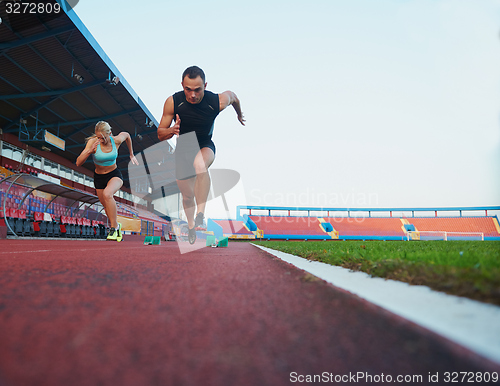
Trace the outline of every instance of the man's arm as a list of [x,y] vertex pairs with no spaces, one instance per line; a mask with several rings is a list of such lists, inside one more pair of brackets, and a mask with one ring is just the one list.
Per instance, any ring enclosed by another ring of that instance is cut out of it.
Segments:
[[241,106],[240,102],[238,98],[234,92],[228,90],[220,94],[219,95],[220,112],[230,105],[232,105],[237,114],[237,118],[242,125],[245,125],[245,120],[243,116],[243,114],[241,110]]
[[163,141],[171,138],[175,135],[179,135],[180,125],[180,119],[177,114],[176,119],[174,125],[170,126],[174,118],[174,104],[173,97],[171,96],[167,98],[167,99],[164,105],[163,114],[159,125],[157,131],[159,141]]

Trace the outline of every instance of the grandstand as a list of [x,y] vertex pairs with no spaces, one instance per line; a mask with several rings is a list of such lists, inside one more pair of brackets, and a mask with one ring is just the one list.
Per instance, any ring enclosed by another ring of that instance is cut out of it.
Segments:
[[[237,220],[214,220],[215,225],[209,226],[208,231],[221,227],[224,236],[234,239],[251,239],[318,240],[474,240],[500,240],[500,224],[497,216],[490,213],[500,211],[500,207],[421,208],[338,208],[237,206]],[[484,212],[484,216],[478,215],[477,212]],[[430,212],[434,213],[433,217],[427,216]],[[343,215],[333,216],[335,212]]]
[[[49,182],[34,175],[23,172],[19,173],[13,173],[0,166],[0,200],[1,206],[0,217],[0,228],[4,228],[3,237],[10,235],[16,237],[23,236],[56,237],[98,239],[104,239],[108,233],[107,219],[103,213],[103,208],[96,196],[88,192]],[[137,233],[143,235],[161,235],[171,237],[171,225],[169,221],[137,205],[133,206],[123,202],[117,202],[119,220],[130,233]]]
[[305,238],[312,239],[322,239],[326,237],[326,231],[321,227],[321,223],[319,219],[314,217],[298,217],[286,216],[282,217],[272,216],[250,216],[246,219],[249,224],[249,220],[253,221],[258,230],[263,230],[265,235],[270,238],[278,238],[301,239]]
[[[86,238],[102,238],[106,232],[107,220],[93,188],[93,164],[90,158],[82,167],[75,166],[75,160],[84,147],[86,137],[92,134],[96,121],[105,120],[111,124],[114,135],[123,130],[131,133],[135,153],[140,160],[143,151],[158,141],[156,134],[158,123],[78,17],[65,2],[58,2],[64,11],[54,15],[34,14],[30,16],[10,14],[3,18],[0,33],[0,160],[0,237],[8,233],[13,237],[26,236]],[[147,197],[140,199],[132,195],[128,175],[128,152],[123,146],[119,151],[117,165],[124,177],[124,185],[115,197],[121,220],[133,225],[129,232],[149,235],[170,232],[170,221],[155,214],[151,199]],[[174,188],[169,194],[178,195]]]

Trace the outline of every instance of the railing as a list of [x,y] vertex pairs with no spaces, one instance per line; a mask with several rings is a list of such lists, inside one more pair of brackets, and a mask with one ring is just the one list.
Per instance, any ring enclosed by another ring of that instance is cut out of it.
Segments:
[[[428,212],[433,213],[436,218],[440,212],[455,212],[461,217],[468,212],[484,212],[485,216],[491,215],[491,212],[500,212],[500,206],[455,207],[429,207],[421,208],[409,207],[399,208],[395,207],[383,208],[349,208],[327,207],[295,207],[273,206],[237,206],[236,212],[237,220],[243,220],[242,213],[243,209],[248,212],[244,214],[259,216],[272,216],[272,212],[287,212],[288,216],[281,217],[312,217],[311,212],[318,214],[313,217],[333,217],[330,212],[337,213],[345,213],[349,217],[357,217],[360,213],[367,214],[370,218],[374,213],[381,214],[386,214],[386,217],[392,217],[396,214],[401,214],[401,217],[415,217],[415,214],[421,212]],[[292,216],[292,214],[297,212],[302,213],[307,213],[307,216]],[[263,211],[268,213],[266,214],[255,213],[255,211]]]
[[[36,212],[43,212],[55,217],[59,217],[59,223],[61,216],[80,217],[84,217],[90,220],[107,219],[100,213],[103,209],[99,202],[98,197],[82,191],[51,183],[30,174],[18,173],[16,174],[9,174],[0,180],[0,201],[2,210],[5,218],[6,210],[11,208],[19,212],[20,216],[19,220],[30,220],[26,216],[30,216]],[[12,228],[10,221],[5,221],[8,231],[16,237],[18,236],[17,232]]]

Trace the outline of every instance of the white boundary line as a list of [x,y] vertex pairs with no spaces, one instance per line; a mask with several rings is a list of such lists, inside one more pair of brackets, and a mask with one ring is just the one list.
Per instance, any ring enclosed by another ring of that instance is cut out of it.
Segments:
[[[75,252],[75,250],[71,249],[50,249],[48,250],[34,250],[10,251],[0,252],[0,255],[18,254],[33,253],[50,252],[54,253],[55,252]],[[77,252],[94,251],[99,250],[103,250],[100,248],[89,248],[87,249],[78,249]],[[143,249],[144,245],[139,246],[141,247],[128,247],[127,250],[134,249]]]
[[495,362],[500,363],[500,307],[472,300],[435,291],[425,286],[413,286],[403,282],[378,278],[373,278],[364,272],[354,272],[344,268],[320,262],[312,261],[293,255],[251,244],[275,256],[336,286],[354,294],[451,340]]

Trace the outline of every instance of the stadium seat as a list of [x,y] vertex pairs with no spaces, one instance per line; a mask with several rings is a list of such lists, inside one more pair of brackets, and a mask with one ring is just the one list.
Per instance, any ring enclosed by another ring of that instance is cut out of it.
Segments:
[[92,221],[88,219],[86,219],[87,235],[88,238],[94,238],[95,233],[92,225]]
[[47,225],[47,237],[52,237],[54,233],[54,223],[51,219],[46,221]]
[[8,207],[5,212],[5,218],[8,225],[8,234],[14,234],[15,230],[15,221],[17,217],[17,209],[12,208]]
[[258,229],[257,225],[255,223],[248,215],[244,214],[243,217],[245,225],[249,230],[251,232],[257,231]]
[[87,238],[93,238],[94,236],[94,230],[91,223],[91,220],[87,219],[85,219],[85,223],[87,232]]
[[73,238],[76,237],[76,226],[73,221],[74,220],[72,217],[68,216],[69,217],[66,217],[67,220],[67,224],[66,228],[67,232],[66,233],[67,237]]
[[106,237],[105,232],[105,228],[102,222],[101,221],[93,220],[92,221],[92,226],[94,230],[94,232],[93,237],[99,239],[105,238]]
[[84,237],[83,223],[83,219],[78,217],[79,218],[75,218],[76,222],[76,237],[80,238]]
[[70,223],[71,237],[74,238],[78,237],[79,235],[79,231],[77,227],[77,221],[75,217],[70,217],[69,219]]
[[331,223],[327,222],[322,222],[324,223],[320,223],[320,225],[324,230],[324,231],[328,233],[328,232],[332,232],[333,231],[333,227]]
[[94,238],[96,237],[96,228],[97,224],[95,220],[92,220],[90,221],[91,225],[91,236],[89,237]]
[[100,221],[99,228],[99,232],[98,234],[100,239],[105,239],[107,236],[107,231],[108,231],[106,226],[101,222]]
[[71,237],[70,226],[69,222],[69,218],[66,216],[61,216],[61,222],[60,226],[61,234],[62,237]]
[[61,236],[60,221],[60,217],[55,215],[52,215],[53,225],[53,237],[59,237]]
[[67,216],[61,216],[60,219],[60,233],[62,237],[70,237],[68,223],[69,225]]
[[25,217],[23,225],[22,235],[25,236],[33,236],[34,234],[33,217],[34,216],[30,215],[31,216],[25,215]]
[[90,238],[90,228],[86,218],[81,218],[81,228],[82,238]]
[[[38,211],[33,213],[33,221],[34,235],[37,236],[42,236],[41,232],[42,228],[41,225],[43,222],[43,213]],[[46,230],[46,226],[44,226],[43,229],[44,233]]]
[[415,230],[415,226],[412,224],[404,224],[405,231],[408,232],[414,232]]
[[18,209],[17,212],[17,216],[15,220],[15,232],[18,236],[22,236],[23,232],[24,221],[26,220],[26,215],[24,210]]

